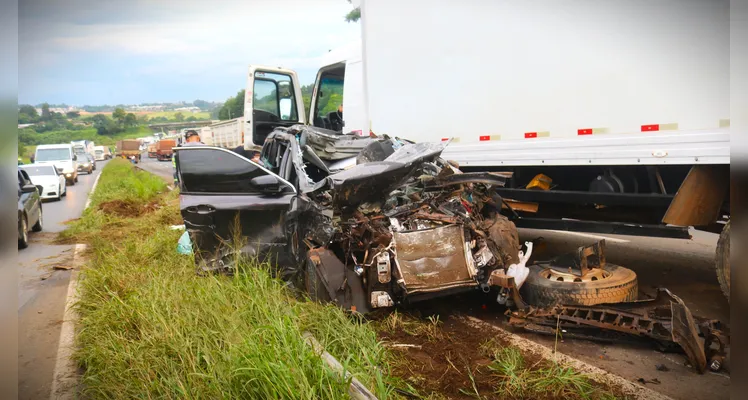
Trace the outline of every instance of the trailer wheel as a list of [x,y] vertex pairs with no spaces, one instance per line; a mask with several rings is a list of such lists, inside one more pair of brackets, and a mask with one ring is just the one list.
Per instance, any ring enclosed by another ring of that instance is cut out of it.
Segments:
[[572,305],[591,305],[632,301],[638,299],[638,286],[636,274],[632,270],[619,266],[607,264],[604,270],[587,276],[583,282],[574,281],[573,276],[563,269],[559,268],[553,268],[548,264],[529,266],[530,272],[521,289],[522,298],[533,306],[546,307],[557,304]]
[[730,221],[728,221],[721,233],[717,244],[715,262],[716,260],[716,270],[721,289],[729,302],[730,298]]

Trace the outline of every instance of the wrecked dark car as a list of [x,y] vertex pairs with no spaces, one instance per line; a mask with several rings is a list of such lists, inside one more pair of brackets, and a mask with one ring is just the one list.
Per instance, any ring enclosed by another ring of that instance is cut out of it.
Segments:
[[180,200],[181,212],[195,249],[196,261],[202,271],[231,269],[237,255],[269,259],[278,266],[278,274],[287,281],[303,283],[312,298],[334,302],[344,308],[364,312],[377,308],[470,290],[488,291],[491,272],[518,262],[520,249],[516,226],[500,213],[502,201],[492,188],[502,186],[509,175],[501,173],[464,173],[439,156],[448,143],[414,143],[396,138],[347,135],[312,127],[299,125],[286,128],[278,128],[268,135],[262,150],[260,164],[225,149],[206,146],[185,147],[177,150],[176,162],[181,190]]

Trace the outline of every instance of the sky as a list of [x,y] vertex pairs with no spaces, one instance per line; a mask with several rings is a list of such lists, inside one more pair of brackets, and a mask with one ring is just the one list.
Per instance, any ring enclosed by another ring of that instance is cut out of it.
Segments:
[[19,53],[18,100],[20,104],[63,103],[70,105],[131,104],[150,102],[169,102],[197,100],[224,101],[244,88],[249,64],[273,65],[296,70],[303,85],[313,82],[322,57],[327,51],[355,41],[360,37],[360,24],[346,22],[344,17],[353,7],[345,0],[182,0],[24,0],[19,3]]

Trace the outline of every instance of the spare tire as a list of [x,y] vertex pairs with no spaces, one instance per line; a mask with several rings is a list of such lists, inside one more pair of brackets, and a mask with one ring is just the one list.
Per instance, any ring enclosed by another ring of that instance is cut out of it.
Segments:
[[636,274],[631,270],[617,265],[607,264],[604,270],[587,277],[584,282],[576,282],[569,278],[568,269],[553,267],[547,264],[529,266],[530,272],[520,291],[522,298],[531,305],[539,307],[548,307],[556,304],[573,305],[591,305],[607,303],[616,303],[636,300],[638,296],[638,286]]

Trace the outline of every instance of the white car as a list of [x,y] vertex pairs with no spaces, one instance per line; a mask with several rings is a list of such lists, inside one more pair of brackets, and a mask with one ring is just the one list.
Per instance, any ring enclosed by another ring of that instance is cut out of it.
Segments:
[[67,194],[66,189],[66,177],[58,172],[54,165],[43,165],[31,164],[19,166],[19,167],[26,171],[34,185],[42,187],[41,196],[42,199],[54,199],[59,200]]

